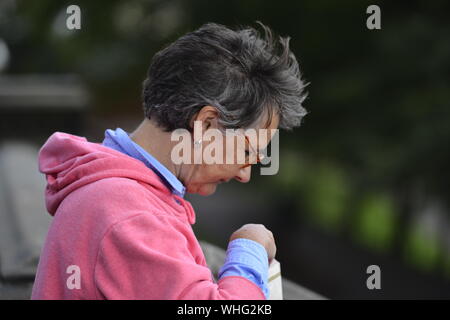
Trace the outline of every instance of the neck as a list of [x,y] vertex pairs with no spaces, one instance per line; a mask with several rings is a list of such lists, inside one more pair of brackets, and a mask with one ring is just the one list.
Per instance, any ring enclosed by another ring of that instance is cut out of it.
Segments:
[[181,167],[174,164],[171,160],[172,141],[171,140],[171,132],[166,132],[152,121],[146,118],[130,136],[132,140],[148,152],[170,171],[180,180],[180,175]]

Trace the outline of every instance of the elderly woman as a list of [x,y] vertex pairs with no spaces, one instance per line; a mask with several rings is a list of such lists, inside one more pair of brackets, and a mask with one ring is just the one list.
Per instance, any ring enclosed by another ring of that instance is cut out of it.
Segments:
[[192,149],[206,146],[213,142],[196,138],[198,131],[217,130],[227,136],[227,129],[236,129],[242,136],[243,129],[290,129],[299,125],[305,112],[301,105],[304,98],[304,88],[297,61],[289,49],[288,39],[273,40],[270,30],[263,25],[264,37],[251,27],[233,31],[218,24],[206,24],[199,29],[183,36],[153,56],[143,91],[145,119],[133,133],[129,134],[120,129],[107,130],[102,144],[91,143],[84,138],[62,133],[54,133],[41,149],[39,156],[40,171],[47,177],[46,203],[49,213],[54,216],[41,257],[32,295],[33,299],[264,299],[268,298],[267,277],[269,261],[274,258],[276,249],[272,233],[263,226],[256,224],[245,225],[231,235],[225,263],[220,270],[217,283],[213,278],[191,226],[195,221],[195,213],[189,202],[184,199],[185,192],[211,195],[219,183],[235,179],[244,183],[250,181],[251,165],[257,162],[259,151],[267,146],[268,141],[257,147],[247,139],[243,147],[224,148],[224,159],[231,153],[244,152],[245,161],[218,161],[214,163],[192,161],[176,162],[172,151],[176,143],[172,134],[179,128],[192,133]]

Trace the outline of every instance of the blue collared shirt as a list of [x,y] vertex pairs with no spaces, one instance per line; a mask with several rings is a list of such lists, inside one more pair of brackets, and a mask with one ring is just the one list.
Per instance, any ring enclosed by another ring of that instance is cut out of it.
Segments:
[[[240,238],[232,241],[228,244],[226,259],[224,264],[219,271],[219,279],[229,276],[241,276],[255,283],[263,292],[267,299],[269,295],[268,284],[268,257],[265,248],[260,244],[252,240]],[[103,145],[111,148],[143,162],[149,168],[155,172],[174,194],[184,197],[186,189],[179,179],[155,158],[130,138],[128,133],[118,127],[116,130],[106,129]]]
[[132,140],[126,132],[119,127],[115,130],[110,129],[106,130],[103,145],[124,153],[134,158],[143,162],[146,166],[154,171],[170,189],[175,194],[181,197],[184,197],[186,189],[176,176],[144,149]]
[[224,265],[219,269],[219,279],[228,276],[242,276],[256,284],[263,292],[267,300],[269,296],[268,281],[268,255],[266,249],[259,243],[249,239],[239,238],[232,241],[228,244],[227,253]]

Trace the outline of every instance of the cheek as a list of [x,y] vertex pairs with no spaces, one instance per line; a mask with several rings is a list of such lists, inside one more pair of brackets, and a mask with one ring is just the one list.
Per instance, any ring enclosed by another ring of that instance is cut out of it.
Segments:
[[200,176],[199,182],[208,183],[215,183],[221,180],[227,180],[231,179],[236,176],[239,170],[239,166],[233,165],[209,165],[204,167],[202,172]]
[[220,165],[216,166],[215,170],[215,174],[221,179],[230,179],[237,175],[239,171],[239,167],[238,165],[234,165],[228,164],[230,165]]

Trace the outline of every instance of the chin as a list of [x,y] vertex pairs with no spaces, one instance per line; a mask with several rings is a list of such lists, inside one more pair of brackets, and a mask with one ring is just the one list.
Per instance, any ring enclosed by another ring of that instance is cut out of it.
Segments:
[[196,192],[194,193],[196,193],[203,196],[208,196],[214,194],[216,190],[217,186],[217,184],[206,184],[201,186],[200,186]]

